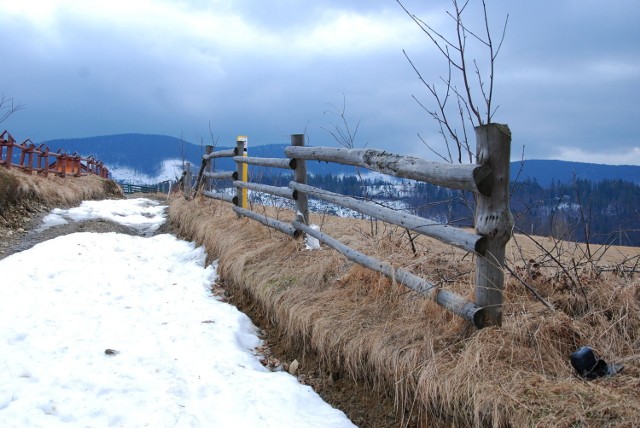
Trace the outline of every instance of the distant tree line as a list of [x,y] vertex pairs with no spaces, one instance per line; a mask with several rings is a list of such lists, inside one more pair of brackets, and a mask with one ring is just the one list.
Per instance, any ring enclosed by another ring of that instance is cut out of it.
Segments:
[[[581,242],[635,246],[640,246],[640,186],[621,180],[594,181],[577,178],[567,183],[553,181],[546,187],[541,186],[534,178],[511,184],[511,210],[514,216],[516,229],[529,234]],[[398,182],[389,182],[381,178],[369,179],[351,175],[326,174],[310,176],[308,184],[330,191],[364,199],[372,199],[383,204],[387,201],[403,201],[412,213],[446,224],[461,226],[472,226],[475,204],[473,195],[420,182],[405,180]],[[264,175],[253,180],[277,186],[286,186],[292,177],[287,174],[278,176]]]
[[529,180],[513,185],[513,192],[511,200],[512,211],[516,216],[516,227],[528,233],[583,242],[636,246],[640,246],[640,186],[633,183],[620,180],[605,180],[596,182],[586,179],[576,179],[568,183],[553,181],[545,189],[534,180]]

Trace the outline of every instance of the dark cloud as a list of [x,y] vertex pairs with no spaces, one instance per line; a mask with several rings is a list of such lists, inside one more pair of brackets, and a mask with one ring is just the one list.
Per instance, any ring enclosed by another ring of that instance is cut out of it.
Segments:
[[[340,121],[331,111],[346,101],[346,114],[352,124],[360,123],[357,144],[432,157],[417,137],[418,133],[436,144],[438,128],[412,98],[413,94],[427,105],[432,101],[401,52],[405,48],[429,83],[448,72],[436,50],[395,1],[275,1],[271,2],[188,0],[177,2],[148,1],[134,4],[118,1],[97,12],[68,0],[66,6],[49,15],[44,11],[15,12],[22,6],[0,7],[0,23],[3,29],[0,47],[5,62],[0,91],[27,106],[1,125],[20,138],[45,139],[127,132],[165,133],[194,141],[208,137],[209,121],[222,140],[233,142],[237,134],[249,134],[253,144],[287,142],[287,134],[308,131],[313,144],[331,144],[330,128]],[[510,2],[503,0],[489,3],[492,27],[499,33],[505,14],[510,14],[507,36],[496,64],[495,102],[500,105],[494,120],[509,123],[514,135],[513,157],[519,156],[522,145],[528,158],[553,158],[585,155],[587,159],[640,164],[639,126],[635,118],[635,94],[640,93],[639,3],[627,0],[605,5],[595,1],[568,1]],[[442,12],[451,5],[449,1],[428,2],[413,0],[403,2],[412,11],[449,35],[450,22]],[[467,21],[472,28],[482,28],[482,15],[471,9]],[[483,68],[482,51],[469,44],[470,52]]]

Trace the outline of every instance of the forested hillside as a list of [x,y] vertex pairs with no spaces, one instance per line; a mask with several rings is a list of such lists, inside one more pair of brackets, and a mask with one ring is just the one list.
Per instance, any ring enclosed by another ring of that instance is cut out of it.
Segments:
[[[535,179],[511,183],[511,210],[514,215],[516,228],[525,233],[581,242],[635,246],[640,246],[640,186],[623,180],[604,180],[597,182],[580,178],[565,183],[553,181],[547,186],[542,186]],[[465,226],[472,226],[475,207],[473,195],[424,183],[419,183],[408,180],[387,181],[381,178],[363,178],[353,175],[317,175],[310,178],[309,184],[334,192],[361,198],[372,199],[384,204],[399,200],[416,214],[444,223]],[[253,179],[272,185],[286,186],[291,176],[260,176]]]
[[[515,162],[511,163],[512,193],[511,205],[517,228],[524,232],[572,240],[640,246],[640,167],[602,165],[549,160],[529,160],[523,163]],[[366,170],[325,162],[308,162],[308,170],[313,175],[310,184],[339,193],[383,201],[400,200],[417,214],[442,222],[459,225],[472,225],[475,200],[472,195],[411,181],[384,181],[391,179],[373,178]],[[98,137],[54,140],[46,142],[51,147],[60,147],[71,153],[76,151],[84,155],[93,155],[102,160],[111,168],[116,165],[138,171],[153,177],[166,159],[177,159],[191,162],[196,173],[206,142],[196,145],[182,139],[162,135],[122,134]],[[286,186],[292,174],[286,171],[251,166],[250,170],[254,181]],[[257,157],[284,157],[285,144],[248,147],[250,155]],[[215,159],[215,170],[235,170],[235,164],[231,158]],[[230,145],[226,144],[216,150],[229,149]]]

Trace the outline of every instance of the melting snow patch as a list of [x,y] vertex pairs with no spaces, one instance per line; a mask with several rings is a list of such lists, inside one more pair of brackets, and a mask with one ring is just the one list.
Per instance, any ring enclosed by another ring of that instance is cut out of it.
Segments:
[[[211,296],[211,286],[216,277],[215,266],[207,266],[205,250],[167,234],[145,237],[111,233],[76,233],[55,238],[1,260],[2,284],[0,290],[0,427],[100,426],[151,427],[354,427],[343,413],[327,404],[311,389],[286,372],[271,372],[260,363],[253,350],[262,344],[256,328],[245,314]],[[156,222],[164,221],[163,208],[144,200],[87,202],[77,209],[61,210],[55,213],[73,221],[99,216],[125,224],[138,225],[150,219],[140,211],[149,210]]]
[[[320,244],[319,240],[309,235],[305,235],[305,239],[306,249],[311,250],[315,250],[320,249]],[[320,227],[317,225],[310,225],[310,228],[320,231]]]
[[158,202],[145,198],[112,200],[94,201],[83,201],[80,206],[68,209],[55,209],[43,219],[43,223],[36,231],[42,231],[54,226],[66,224],[70,221],[79,222],[96,219],[103,219],[115,222],[147,234],[153,234],[166,220],[165,213],[166,205],[162,205]]

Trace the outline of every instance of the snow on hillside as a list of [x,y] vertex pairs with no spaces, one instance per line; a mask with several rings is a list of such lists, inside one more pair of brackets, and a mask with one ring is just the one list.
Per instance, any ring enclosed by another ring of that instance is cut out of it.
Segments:
[[[336,205],[317,199],[310,198],[308,202],[309,210],[314,213],[322,213],[347,218],[368,218],[368,217],[353,210]],[[295,210],[295,202],[284,198],[259,192],[249,191],[248,196],[249,201],[258,205],[269,206],[291,210]],[[404,201],[398,200],[385,200],[383,201],[376,201],[379,205],[399,211],[406,211],[411,208]],[[222,193],[235,194],[235,189],[226,188],[221,190]]]
[[108,165],[113,180],[130,184],[141,185],[145,185],[154,184],[170,180],[174,181],[180,178],[183,170],[183,162],[179,159],[168,159],[163,161],[160,165],[159,171],[157,175],[153,176],[148,175],[132,169],[126,166],[114,165]]
[[[2,282],[0,286],[0,427],[108,426],[140,427],[354,427],[345,415],[327,404],[310,387],[302,385],[287,372],[271,372],[261,364],[254,351],[261,343],[249,318],[234,307],[213,297],[210,289],[216,278],[216,265],[205,265],[206,255],[203,249],[168,234],[144,237],[112,233],[75,233],[50,240],[1,260]],[[162,206],[145,198],[125,201],[102,201],[94,209],[59,210],[55,215],[68,221],[81,221],[93,218],[105,218],[152,230],[165,220]],[[147,210],[157,208],[151,216]]]

